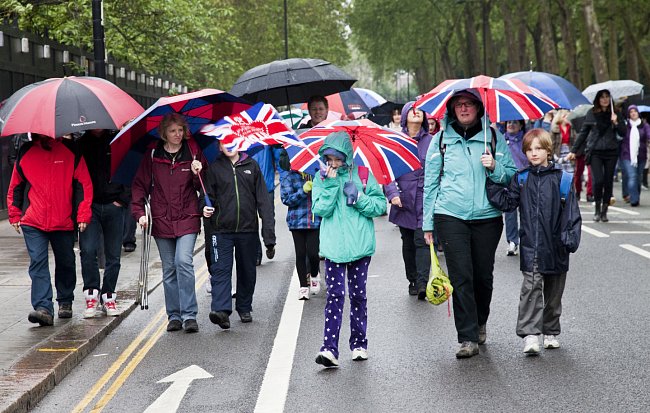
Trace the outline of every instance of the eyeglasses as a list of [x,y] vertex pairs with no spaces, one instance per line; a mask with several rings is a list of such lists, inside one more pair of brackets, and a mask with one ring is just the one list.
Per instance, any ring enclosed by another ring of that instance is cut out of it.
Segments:
[[462,108],[466,108],[466,109],[475,107],[475,103],[471,101],[465,101],[463,102],[457,102],[454,104],[454,108],[458,109]]

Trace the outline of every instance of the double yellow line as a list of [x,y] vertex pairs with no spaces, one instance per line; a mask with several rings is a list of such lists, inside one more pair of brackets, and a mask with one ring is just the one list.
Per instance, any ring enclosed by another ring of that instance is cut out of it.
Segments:
[[[167,321],[164,317],[166,315],[164,307],[158,312],[142,331],[129,345],[120,355],[101,378],[96,382],[86,395],[73,409],[72,413],[82,413],[98,395],[105,386],[122,367],[128,361],[128,363],[89,412],[96,413],[101,412],[115,395],[147,354],[160,338],[166,329]],[[198,272],[196,280],[196,286],[197,288],[203,284],[208,277],[207,265],[203,265]],[[129,362],[129,359],[145,340],[144,344]]]

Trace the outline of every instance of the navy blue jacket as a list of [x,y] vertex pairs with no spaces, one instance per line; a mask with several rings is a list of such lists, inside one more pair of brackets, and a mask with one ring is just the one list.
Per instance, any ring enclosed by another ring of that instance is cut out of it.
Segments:
[[314,214],[311,209],[312,201],[311,192],[307,193],[303,190],[303,185],[312,179],[310,175],[294,171],[289,171],[281,181],[281,201],[288,206],[288,210],[286,219],[289,230],[306,229],[317,229],[320,227],[321,217]]
[[581,229],[581,217],[573,186],[565,202],[561,202],[560,185],[562,170],[556,168],[555,164],[551,163],[546,167],[529,167],[522,170],[529,170],[527,180],[520,186],[519,181],[519,172],[514,175],[508,187],[496,184],[488,179],[486,186],[489,201],[500,210],[508,212],[513,211],[518,207],[520,212],[520,270],[528,272],[533,271],[533,264],[536,259],[539,273],[546,274],[559,274],[569,272],[569,253],[576,251],[580,243]]

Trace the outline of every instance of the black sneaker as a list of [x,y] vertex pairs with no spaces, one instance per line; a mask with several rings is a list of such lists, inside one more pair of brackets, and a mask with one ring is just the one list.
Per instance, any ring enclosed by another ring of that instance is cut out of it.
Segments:
[[230,324],[229,315],[225,312],[221,311],[215,312],[217,311],[211,311],[209,315],[209,318],[211,322],[218,325],[223,329],[228,329],[230,328]]
[[167,331],[170,332],[178,331],[182,329],[182,324],[180,320],[179,320],[173,319],[175,320],[170,320],[167,326]]
[[53,316],[47,310],[43,308],[38,309],[30,312],[28,316],[28,321],[32,323],[37,323],[41,326],[53,326]]
[[417,292],[418,298],[418,300],[425,300],[426,294],[426,287],[422,286],[418,288],[418,294]]
[[409,295],[413,296],[418,295],[418,290],[414,282],[410,282],[408,287],[408,291]]
[[250,312],[241,312],[243,313],[239,313],[240,318],[242,323],[249,323],[253,321],[252,316]]
[[184,329],[185,333],[195,333],[199,331],[199,327],[197,321],[194,319],[189,319],[184,322]]
[[72,303],[60,303],[59,305],[58,316],[59,318],[66,319],[72,318],[72,313],[73,315],[72,308]]
[[124,245],[124,251],[127,252],[131,252],[135,251],[136,247],[136,244],[130,243],[128,243]]

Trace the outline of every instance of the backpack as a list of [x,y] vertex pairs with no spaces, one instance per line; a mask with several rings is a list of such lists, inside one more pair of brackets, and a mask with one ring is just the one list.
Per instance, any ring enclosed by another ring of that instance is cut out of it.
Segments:
[[[441,161],[440,174],[441,178],[444,174],[444,155],[446,151],[446,146],[443,142],[443,136],[445,130],[441,129],[439,137],[439,149],[441,157]],[[491,132],[492,136],[491,143],[491,154],[496,155],[496,132],[494,128],[490,127]]]
[[[560,198],[563,205],[564,205],[570,192],[573,179],[573,174],[562,170],[562,177],[560,183]],[[528,174],[529,170],[526,170],[519,172],[518,179],[518,183],[520,187],[527,181]]]

